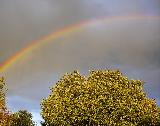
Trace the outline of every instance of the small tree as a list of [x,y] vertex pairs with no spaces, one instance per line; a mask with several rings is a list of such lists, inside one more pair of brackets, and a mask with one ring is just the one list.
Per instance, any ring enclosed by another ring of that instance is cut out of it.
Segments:
[[0,126],[8,126],[10,122],[10,114],[8,110],[7,111],[6,102],[6,90],[7,90],[5,86],[6,86],[5,82],[4,77],[0,77]]
[[32,119],[32,114],[28,112],[25,110],[19,110],[19,111],[12,114],[11,117],[12,115],[11,126],[35,126],[34,120],[33,122]]
[[64,125],[65,126],[87,126],[85,125],[91,126],[95,125],[96,126],[100,125],[111,126],[154,126],[158,125],[158,120],[160,117],[159,113],[159,109],[154,100],[147,98],[145,93],[143,91],[143,82],[139,80],[130,80],[117,70],[116,71],[106,70],[101,71],[91,71],[88,77],[85,77],[79,74],[79,72],[75,71],[70,74],[67,74],[62,77],[51,90],[51,94],[47,98],[42,101],[41,106],[41,114],[47,125],[54,126]]

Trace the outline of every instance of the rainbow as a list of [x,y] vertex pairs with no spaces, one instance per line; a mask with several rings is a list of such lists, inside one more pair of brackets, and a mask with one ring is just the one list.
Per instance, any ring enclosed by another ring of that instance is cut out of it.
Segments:
[[97,18],[95,19],[82,22],[66,27],[54,32],[39,39],[31,42],[28,46],[22,49],[12,56],[7,59],[6,61],[1,64],[0,65],[0,72],[2,72],[6,71],[9,67],[15,63],[23,57],[25,57],[29,52],[41,47],[45,44],[49,42],[54,42],[49,40],[53,40],[63,35],[65,35],[78,31],[79,29],[84,27],[90,24],[105,23],[111,23],[115,21],[132,20],[136,20],[153,19],[160,19],[160,16],[148,16],[140,15],[136,15],[134,16],[117,16],[109,17]]

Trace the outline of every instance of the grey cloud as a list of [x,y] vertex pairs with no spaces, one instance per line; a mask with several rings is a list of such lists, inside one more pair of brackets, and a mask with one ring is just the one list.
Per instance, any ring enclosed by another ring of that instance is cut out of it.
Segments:
[[160,13],[159,5],[158,1],[151,2],[148,0],[143,0],[141,1],[137,0],[136,2],[131,0],[122,0],[121,2],[114,0],[94,0],[91,2],[87,0],[76,1],[72,0],[66,0],[68,1],[62,0],[36,0],[34,1],[30,0],[24,1],[26,0],[13,0],[15,1],[7,0],[0,0],[0,14],[1,18],[0,23],[0,34],[1,48],[0,52],[1,56],[0,58],[0,62],[2,62],[16,52],[27,45],[29,42],[49,33],[65,26],[79,22],[83,20],[87,20],[93,18],[108,16],[119,15],[143,14],[150,14],[150,12],[157,14]]
[[[158,50],[160,37],[158,37],[159,29],[159,25],[158,20],[150,19],[150,21],[144,20],[138,21],[127,21],[108,24],[106,23],[102,23],[102,28],[98,29],[94,26],[88,26],[80,29],[82,30],[66,36],[63,36],[46,44],[42,47],[37,49],[25,56],[18,62],[12,66],[11,66],[9,70],[5,73],[8,78],[8,82],[10,90],[24,96],[36,99],[42,97],[48,91],[49,93],[49,88],[45,88],[52,85],[52,82],[56,82],[55,79],[59,78],[62,73],[69,72],[76,69],[83,71],[91,69],[96,69],[108,67],[113,68],[122,68],[123,71],[128,71],[127,73],[133,74],[135,79],[139,77],[145,81],[151,84],[152,82],[152,88],[147,89],[153,89],[149,92],[152,92],[150,96],[155,96],[159,97],[158,89],[159,87],[159,65],[156,63],[160,61],[153,54]],[[153,29],[150,28],[156,26],[157,27]],[[24,90],[18,90],[19,88]],[[139,73],[137,75],[136,71]],[[36,92],[33,91],[36,89]],[[126,70],[123,68],[127,68]],[[28,95],[28,91],[30,92]],[[96,25],[99,26],[99,24]]]
[[[160,60],[159,56],[160,50],[160,25],[159,20],[156,20],[148,18],[145,20],[130,20],[114,21],[111,23],[103,23],[89,24],[85,27],[80,29],[76,32],[67,36],[62,36],[43,45],[43,47],[35,49],[27,54],[13,65],[4,73],[0,73],[0,75],[4,75],[6,78],[8,89],[8,104],[13,109],[18,109],[25,108],[37,113],[41,99],[45,97],[49,94],[49,89],[65,72],[69,72],[75,69],[79,70],[87,76],[89,69],[103,69],[107,68],[111,69],[115,69],[119,68],[124,74],[130,78],[139,79],[146,81],[145,89],[149,97],[155,98],[160,106],[160,95],[158,89],[160,89],[159,79],[160,73]],[[8,58],[26,46],[32,41],[40,38],[63,27],[87,20],[103,17],[119,16],[130,15],[128,16],[137,15],[146,15],[153,16],[160,15],[160,4],[159,0],[150,1],[150,0],[103,0],[91,0],[93,1],[83,0],[78,1],[72,0],[13,0],[0,0],[0,64]]]

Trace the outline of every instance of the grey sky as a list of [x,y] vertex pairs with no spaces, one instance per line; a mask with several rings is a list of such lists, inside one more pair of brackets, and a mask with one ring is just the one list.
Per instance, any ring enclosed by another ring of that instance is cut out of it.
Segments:
[[[160,19],[147,18],[142,20],[135,19],[116,21],[116,20],[111,23],[104,22],[92,24],[82,28],[78,31],[67,36],[62,36],[40,48],[34,50],[13,65],[6,71],[0,75],[5,75],[8,88],[8,104],[11,109],[15,111],[19,109],[27,109],[34,113],[36,119],[39,118],[37,114],[39,110],[39,106],[40,100],[49,94],[49,87],[59,79],[65,72],[69,72],[77,68],[82,73],[87,74],[89,69],[100,69],[109,68],[114,69],[118,68],[126,75],[131,78],[140,79],[146,81],[145,89],[148,96],[156,99],[160,106],[160,94],[158,89],[160,89],[160,60],[159,56],[160,50]],[[160,4],[159,0],[150,1],[150,0],[91,0],[81,0],[79,1],[71,0],[6,0],[0,0],[0,63],[2,63],[11,56],[26,46],[32,41],[40,38],[63,27],[81,22],[86,20],[90,20],[96,18],[116,16],[130,16],[134,15],[151,16],[156,16],[160,15]]]

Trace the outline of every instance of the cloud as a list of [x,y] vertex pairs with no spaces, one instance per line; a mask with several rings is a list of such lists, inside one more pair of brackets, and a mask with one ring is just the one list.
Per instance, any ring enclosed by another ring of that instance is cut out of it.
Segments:
[[142,1],[137,0],[131,1],[133,0],[123,0],[120,2],[116,0],[92,0],[92,2],[87,0],[76,1],[72,0],[65,1],[65,0],[37,0],[20,0],[10,1],[0,0],[0,14],[1,18],[0,27],[1,27],[0,34],[1,51],[0,52],[1,56],[0,58],[0,62],[2,62],[28,44],[29,42],[56,30],[65,26],[77,23],[78,22],[94,18],[101,17],[105,17],[120,15],[134,15],[138,14],[151,15],[159,15],[160,11],[159,4],[160,6],[159,0],[152,1],[148,0],[140,0]]
[[[160,25],[159,20],[149,19],[143,20],[132,20],[114,21],[111,23],[104,23],[102,22],[94,24],[90,24],[74,33],[66,36],[65,35],[52,41],[40,48],[34,50],[30,52],[12,66],[4,73],[0,73],[0,75],[5,75],[8,88],[8,103],[10,108],[14,110],[23,109],[27,109],[31,111],[36,115],[37,111],[39,111],[40,106],[39,106],[41,99],[46,97],[50,93],[49,89],[65,72],[69,72],[78,69],[81,73],[88,74],[88,70],[97,69],[103,69],[107,68],[111,69],[115,69],[119,68],[128,78],[139,79],[146,81],[145,89],[148,96],[156,99],[159,105],[160,97],[159,88],[160,90],[160,59],[158,54],[160,53],[160,35],[159,37],[160,29]],[[142,15],[160,15],[160,4],[159,0],[152,1],[148,0],[123,0],[120,2],[117,0],[95,0],[91,1],[85,0],[78,1],[72,0],[34,0],[18,0],[12,1],[0,0],[0,15],[1,19],[0,24],[0,63],[4,62],[9,57],[24,47],[26,47],[30,42],[59,29],[65,26],[77,23],[82,21],[99,17],[104,17],[141,14]]]
[[118,68],[127,73],[133,75],[134,79],[140,78],[152,85],[147,89],[151,91],[150,96],[154,96],[159,97],[160,95],[158,92],[159,84],[159,77],[158,77],[160,73],[158,56],[156,55],[159,48],[159,29],[160,27],[159,20],[138,20],[137,21],[133,20],[117,22],[114,22],[110,24],[102,23],[102,27],[98,29],[94,26],[86,26],[85,28],[81,28],[81,31],[65,36],[56,39],[40,48],[37,49],[25,56],[10,68],[6,73],[8,86],[10,91],[9,95],[17,94],[21,96],[27,97],[31,99],[35,99],[39,100],[49,92],[49,87],[55,83],[61,75],[72,70],[77,69],[83,72],[87,72],[89,69]]

